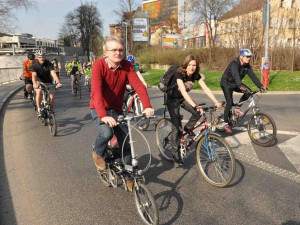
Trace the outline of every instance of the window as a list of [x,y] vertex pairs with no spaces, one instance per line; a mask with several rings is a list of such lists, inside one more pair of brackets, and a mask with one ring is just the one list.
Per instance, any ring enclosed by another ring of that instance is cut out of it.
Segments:
[[284,0],[281,0],[280,3],[280,7],[283,7]]

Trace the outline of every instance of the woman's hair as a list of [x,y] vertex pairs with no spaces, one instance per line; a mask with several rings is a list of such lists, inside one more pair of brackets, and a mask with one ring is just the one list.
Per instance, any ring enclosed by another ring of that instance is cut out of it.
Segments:
[[186,75],[187,73],[186,74],[186,69],[189,63],[193,60],[197,61],[196,62],[196,68],[195,73],[199,73],[200,69],[199,62],[196,57],[197,56],[192,55],[188,55],[188,57],[187,55],[181,64],[179,70],[180,72]]

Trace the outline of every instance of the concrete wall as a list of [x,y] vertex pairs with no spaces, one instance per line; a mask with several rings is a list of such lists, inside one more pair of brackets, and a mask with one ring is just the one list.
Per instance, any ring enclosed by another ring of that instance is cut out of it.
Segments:
[[[27,58],[27,56],[6,56],[2,55],[4,56],[0,56],[0,84],[3,83],[14,81],[19,79],[22,74],[22,69],[23,63]],[[45,57],[51,61],[54,56],[62,65],[62,70],[63,74],[65,72],[64,65],[66,61],[70,61],[72,60],[72,56],[66,56],[60,55],[52,56],[47,56]],[[87,60],[87,56],[79,56],[79,60],[82,62]]]

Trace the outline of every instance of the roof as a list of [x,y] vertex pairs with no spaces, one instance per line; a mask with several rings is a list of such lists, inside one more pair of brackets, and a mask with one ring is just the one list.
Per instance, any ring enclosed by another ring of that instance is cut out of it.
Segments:
[[267,0],[243,0],[242,2],[237,5],[232,9],[224,14],[220,19],[221,20],[223,20],[238,16],[244,14],[250,13],[250,12],[258,10],[262,8],[263,2],[267,2]]

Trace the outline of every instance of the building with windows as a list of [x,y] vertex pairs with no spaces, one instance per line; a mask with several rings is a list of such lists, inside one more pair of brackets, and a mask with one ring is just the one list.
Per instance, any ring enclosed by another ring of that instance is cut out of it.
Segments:
[[[226,47],[235,47],[240,48],[245,47],[253,49],[259,48],[264,45],[265,35],[265,27],[262,23],[263,17],[263,4],[267,2],[267,0],[244,0],[238,5],[224,15],[219,21],[217,33],[219,41],[219,46]],[[292,47],[294,46],[300,48],[300,0],[270,0],[270,17],[269,40],[270,47]]]

